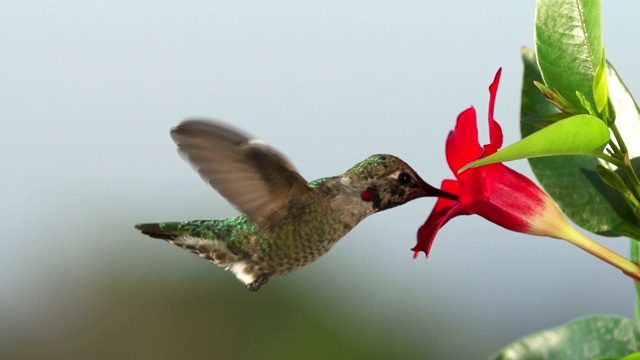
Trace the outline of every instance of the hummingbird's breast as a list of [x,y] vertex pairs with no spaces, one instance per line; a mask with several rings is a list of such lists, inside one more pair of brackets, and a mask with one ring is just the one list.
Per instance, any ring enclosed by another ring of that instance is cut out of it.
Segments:
[[250,252],[252,261],[260,266],[265,273],[269,273],[271,278],[281,276],[309,264],[328,252],[336,242],[346,235],[353,227],[352,221],[344,217],[331,206],[331,202],[326,199],[322,198],[311,204],[304,204],[292,205],[287,215],[280,221],[263,230],[255,239]]

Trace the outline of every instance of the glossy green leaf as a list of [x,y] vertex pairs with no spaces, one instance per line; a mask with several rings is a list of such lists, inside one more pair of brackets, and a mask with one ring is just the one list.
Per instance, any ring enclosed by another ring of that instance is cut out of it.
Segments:
[[[562,209],[565,214],[580,226],[588,230],[602,235],[617,236],[615,229],[619,229],[625,223],[634,224],[638,223],[633,210],[622,195],[603,182],[597,173],[596,168],[600,163],[598,159],[590,156],[555,156],[549,157],[528,159],[533,171],[539,182]],[[541,80],[534,52],[530,49],[523,49],[523,60],[525,68],[522,93],[521,118],[557,112],[557,110],[540,92],[533,82]],[[537,127],[523,123],[521,127],[522,136],[525,137],[539,130]],[[609,86],[613,97],[614,85],[620,79],[614,78],[609,78]],[[614,87],[616,91],[621,92],[620,87]]]
[[472,167],[501,162],[505,162],[520,159],[560,155],[579,155],[602,154],[604,148],[610,140],[609,129],[606,124],[596,117],[582,114],[570,117],[556,122],[489,156],[471,163],[462,168],[460,172]]
[[546,85],[556,90],[576,107],[580,107],[580,103],[575,91],[582,93],[588,101],[593,102],[593,81],[596,70],[601,61],[602,49],[601,6],[599,0],[539,0],[537,3],[535,25],[536,49],[538,56],[538,63]]
[[612,316],[589,316],[571,322],[561,326],[530,335],[511,344],[490,358],[497,360],[549,360],[619,358],[627,356],[640,350],[640,335],[634,322],[629,319]]

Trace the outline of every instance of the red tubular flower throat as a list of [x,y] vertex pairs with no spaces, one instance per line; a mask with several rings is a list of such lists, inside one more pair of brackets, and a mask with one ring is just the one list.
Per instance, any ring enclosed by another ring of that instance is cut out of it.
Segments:
[[547,205],[545,200],[547,196],[538,186],[525,176],[501,164],[493,164],[478,168],[467,176],[466,185],[460,195],[460,203],[471,209],[471,212],[479,215],[507,229],[519,232],[530,233],[534,227],[533,223],[540,213],[544,213]]

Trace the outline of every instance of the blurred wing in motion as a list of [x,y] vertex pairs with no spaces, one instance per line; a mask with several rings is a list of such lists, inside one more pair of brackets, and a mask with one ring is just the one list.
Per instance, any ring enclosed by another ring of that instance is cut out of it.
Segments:
[[240,211],[248,215],[252,222],[265,226],[276,220],[283,214],[290,198],[309,196],[312,190],[308,187],[307,183],[288,160],[275,149],[259,141],[252,140],[244,134],[227,126],[215,122],[200,120],[186,120],[171,131],[172,138],[177,145],[180,153],[185,157],[205,180]]

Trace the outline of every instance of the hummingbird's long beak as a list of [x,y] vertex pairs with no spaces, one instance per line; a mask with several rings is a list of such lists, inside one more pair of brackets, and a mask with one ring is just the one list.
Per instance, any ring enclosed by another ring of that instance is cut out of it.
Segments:
[[426,192],[424,196],[429,197],[440,197],[450,199],[456,201],[458,201],[458,196],[456,195],[451,194],[442,190],[432,186],[424,181],[423,180],[422,187],[423,191]]
[[456,195],[451,194],[440,189],[432,187],[430,185],[428,186],[432,188],[428,191],[432,194],[428,196],[435,196],[450,199],[456,201],[458,201],[458,196]]

